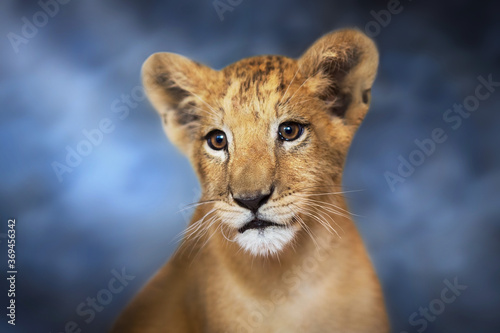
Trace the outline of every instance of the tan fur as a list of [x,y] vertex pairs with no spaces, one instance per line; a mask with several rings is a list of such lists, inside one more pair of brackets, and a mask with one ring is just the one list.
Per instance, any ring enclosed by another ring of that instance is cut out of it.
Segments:
[[[196,171],[202,186],[201,204],[196,208],[189,230],[178,250],[126,309],[115,325],[113,332],[371,332],[389,332],[389,327],[381,289],[361,239],[351,219],[341,192],[342,171],[349,146],[357,129],[368,109],[370,90],[376,74],[378,53],[373,42],[358,30],[341,30],[322,37],[298,60],[277,56],[260,56],[242,60],[217,72],[176,54],[160,53],[152,55],[143,65],[143,80],[149,98],[162,117],[167,135],[187,155]],[[271,251],[266,255],[256,255],[243,250],[234,240],[239,233],[234,224],[244,212],[234,202],[233,197],[268,192],[274,187],[270,200],[260,209],[272,220],[296,231],[292,240],[276,253]],[[296,121],[308,124],[300,142],[287,144],[276,139],[276,127],[284,121]],[[216,156],[207,146],[205,135],[215,129],[226,131],[229,143],[227,152]],[[281,218],[289,213],[294,216],[289,219]]]

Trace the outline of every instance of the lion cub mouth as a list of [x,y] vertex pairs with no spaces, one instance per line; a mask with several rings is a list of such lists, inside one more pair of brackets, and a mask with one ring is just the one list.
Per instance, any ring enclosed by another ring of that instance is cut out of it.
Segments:
[[279,224],[262,220],[256,219],[253,220],[247,223],[242,227],[238,229],[239,233],[243,233],[247,230],[252,229],[264,229],[271,226],[284,227],[284,226]]

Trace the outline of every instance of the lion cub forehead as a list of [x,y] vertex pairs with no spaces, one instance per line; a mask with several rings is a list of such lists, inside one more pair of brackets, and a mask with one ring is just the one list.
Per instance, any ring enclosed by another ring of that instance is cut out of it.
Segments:
[[224,68],[223,71],[227,78],[234,79],[238,79],[249,83],[263,81],[269,76],[276,75],[282,80],[286,80],[287,76],[293,77],[297,69],[297,62],[290,58],[283,56],[278,56],[270,55],[268,56],[259,56],[243,59]]
[[297,62],[295,60],[281,56],[258,56],[241,60],[223,69],[223,73],[225,78],[225,89],[221,97],[223,109],[226,115],[235,113],[240,115],[247,114],[251,114],[257,118],[264,116],[276,115],[279,105],[290,86],[291,81],[295,84],[304,81],[298,70]]

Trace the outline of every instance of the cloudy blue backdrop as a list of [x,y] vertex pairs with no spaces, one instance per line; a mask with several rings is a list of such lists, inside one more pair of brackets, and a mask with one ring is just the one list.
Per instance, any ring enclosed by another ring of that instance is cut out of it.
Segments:
[[[468,286],[465,291],[425,328],[425,332],[500,332],[500,91],[494,91],[455,129],[442,119],[445,111],[475,93],[479,75],[500,82],[500,35],[499,6],[492,1],[402,1],[398,13],[377,24],[371,11],[387,10],[388,1],[282,1],[244,0],[220,17],[211,1],[71,1],[48,9],[53,15],[40,14],[42,7],[35,1],[3,0],[0,6],[0,244],[2,309],[6,309],[6,226],[8,217],[17,219],[17,320],[15,328],[6,324],[5,310],[1,311],[0,332],[62,332],[71,320],[84,332],[105,332],[115,317],[136,292],[167,259],[175,247],[174,236],[185,227],[190,214],[177,212],[185,205],[197,200],[199,186],[188,162],[166,141],[157,116],[139,91],[141,62],[156,51],[177,52],[219,69],[248,55],[281,54],[296,58],[318,37],[333,29],[349,26],[369,27],[381,51],[380,71],[373,92],[373,106],[354,142],[347,165],[344,187],[360,191],[348,195],[353,211],[361,216],[356,219],[383,283],[394,332],[415,332],[424,325],[410,325],[409,316],[439,299],[446,279]],[[442,128],[447,137],[413,173],[391,189],[384,176],[389,172],[397,174],[401,158],[408,159],[417,147],[414,141],[428,139],[435,128]],[[93,317],[75,313],[87,297],[106,296],[109,281],[122,269],[133,278]],[[73,158],[71,170],[66,169],[59,179],[53,169],[54,162],[66,164],[67,152],[78,147],[89,153],[80,160]],[[103,125],[108,131],[91,146],[82,143],[86,134]]]

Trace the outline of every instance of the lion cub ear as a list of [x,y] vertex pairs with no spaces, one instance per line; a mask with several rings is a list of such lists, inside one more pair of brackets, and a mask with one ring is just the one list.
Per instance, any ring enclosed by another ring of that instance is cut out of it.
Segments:
[[315,88],[318,96],[325,101],[331,114],[344,119],[345,123],[358,126],[362,121],[369,107],[372,85],[376,75],[379,56],[374,42],[359,30],[346,29],[333,32],[322,37],[309,48],[299,60],[300,71],[307,77],[315,76],[319,79]]
[[206,89],[210,81],[214,80],[219,72],[180,55],[171,53],[155,53],[146,60],[142,67],[142,77],[144,88],[149,99],[162,118],[165,131],[170,140],[184,153],[189,156],[191,144],[194,138],[195,131],[203,114],[199,114],[201,109],[207,108],[196,106],[202,104],[202,99],[207,93]]

